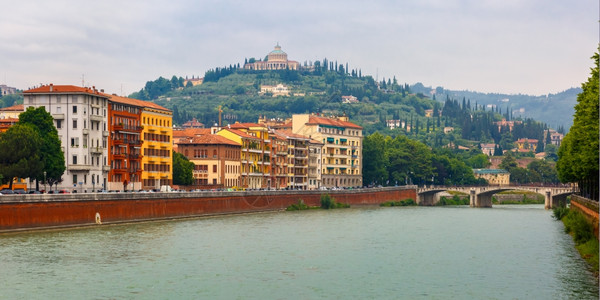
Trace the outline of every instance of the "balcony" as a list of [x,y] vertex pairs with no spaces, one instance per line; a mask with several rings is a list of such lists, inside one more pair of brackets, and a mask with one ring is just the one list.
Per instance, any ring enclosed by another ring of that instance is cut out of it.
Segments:
[[89,133],[89,129],[85,128],[82,130],[82,134],[84,135],[88,135]]
[[60,113],[56,114],[52,114],[53,119],[57,120],[61,120],[65,119],[65,114],[63,113]]
[[67,169],[70,171],[87,171],[91,170],[91,165],[69,165]]
[[107,131],[103,131],[102,133],[103,137],[108,137],[109,136],[109,132]]
[[104,166],[102,166],[102,170],[103,172],[107,172],[110,171],[111,167],[110,169],[110,166],[106,165]]
[[99,155],[103,154],[103,151],[104,149],[100,147],[90,147],[89,150],[90,148],[90,153],[94,155]]
[[98,122],[102,122],[104,118],[102,116],[98,115],[91,115],[89,116],[90,120],[91,121]]

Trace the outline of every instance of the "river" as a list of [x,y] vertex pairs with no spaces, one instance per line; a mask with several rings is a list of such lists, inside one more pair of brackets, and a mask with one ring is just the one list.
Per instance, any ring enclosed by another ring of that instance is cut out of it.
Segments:
[[562,223],[552,219],[551,212],[544,210],[542,205],[507,205],[486,209],[463,207],[369,207],[345,209],[263,213],[118,225],[107,225],[85,228],[0,235],[0,299],[446,299],[598,299],[598,285],[574,247],[571,237],[565,234]]

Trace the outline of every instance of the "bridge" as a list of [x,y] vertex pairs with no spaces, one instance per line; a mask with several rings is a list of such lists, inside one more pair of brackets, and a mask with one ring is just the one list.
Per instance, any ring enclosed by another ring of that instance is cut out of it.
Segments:
[[430,206],[435,205],[435,194],[446,191],[454,191],[463,193],[469,195],[470,203],[470,207],[492,207],[492,196],[503,191],[527,191],[539,194],[544,195],[545,199],[545,208],[549,209],[566,204],[566,197],[576,192],[572,187],[555,187],[533,186],[461,186],[455,187],[433,186],[427,187],[417,187],[417,204],[425,206]]

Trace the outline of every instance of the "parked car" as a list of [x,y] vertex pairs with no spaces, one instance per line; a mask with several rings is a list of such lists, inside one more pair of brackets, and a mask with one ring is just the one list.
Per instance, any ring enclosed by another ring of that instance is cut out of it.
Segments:
[[59,189],[58,194],[69,194],[71,193],[67,190],[60,190]]
[[8,189],[2,189],[1,191],[0,189],[0,194],[7,195],[12,195],[16,194],[14,190]]
[[42,194],[42,192],[34,190],[32,190],[27,193],[29,194]]

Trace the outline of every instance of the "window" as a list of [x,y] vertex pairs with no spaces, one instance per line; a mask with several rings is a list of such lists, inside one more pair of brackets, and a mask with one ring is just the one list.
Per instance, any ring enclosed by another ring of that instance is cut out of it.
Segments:
[[77,137],[75,138],[71,138],[71,147],[79,147],[79,138]]
[[61,129],[62,127],[62,120],[56,120],[56,127],[57,129]]
[[77,129],[77,119],[73,119],[73,129]]
[[74,105],[72,108],[73,112],[73,114],[77,114],[77,106]]
[[213,173],[216,173],[217,171],[217,165],[213,165]]
[[78,156],[74,155],[72,157],[73,164],[76,165],[77,163],[77,157]]
[[72,177],[73,181],[73,184],[76,185],[77,183],[77,174],[73,174],[73,179]]

